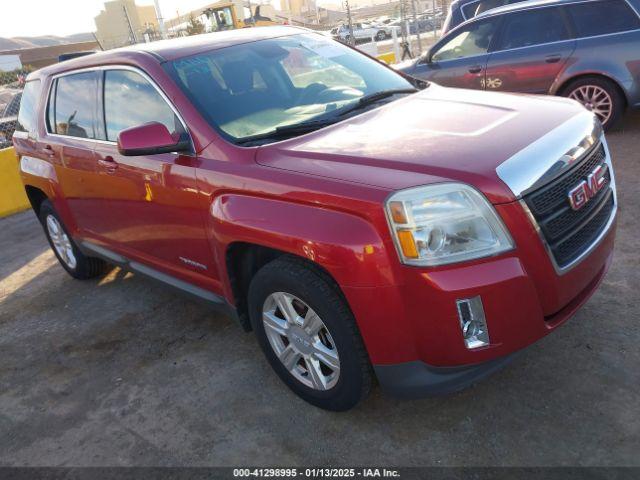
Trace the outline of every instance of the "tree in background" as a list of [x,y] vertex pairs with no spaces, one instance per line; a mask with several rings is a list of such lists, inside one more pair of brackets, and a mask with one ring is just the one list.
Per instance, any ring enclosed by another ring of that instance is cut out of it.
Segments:
[[201,34],[205,32],[205,27],[203,23],[197,19],[192,15],[190,15],[189,22],[186,28],[186,32],[188,36]]

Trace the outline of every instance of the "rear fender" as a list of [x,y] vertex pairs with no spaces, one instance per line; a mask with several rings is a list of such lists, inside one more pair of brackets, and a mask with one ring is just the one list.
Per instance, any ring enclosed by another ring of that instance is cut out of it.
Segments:
[[22,181],[25,187],[30,186],[38,189],[43,192],[61,217],[63,222],[72,235],[77,231],[76,223],[60,191],[58,180],[55,168],[51,163],[41,159],[27,155],[23,155],[20,159],[19,168]]

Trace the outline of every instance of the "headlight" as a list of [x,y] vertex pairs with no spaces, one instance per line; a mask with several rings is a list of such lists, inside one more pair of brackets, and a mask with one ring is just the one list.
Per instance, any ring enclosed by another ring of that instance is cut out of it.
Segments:
[[398,192],[389,198],[386,205],[386,211],[398,251],[403,263],[412,265],[431,266],[464,261],[493,255],[512,249],[513,243],[509,234],[494,209],[484,196],[468,185],[456,183],[448,183],[414,188]]

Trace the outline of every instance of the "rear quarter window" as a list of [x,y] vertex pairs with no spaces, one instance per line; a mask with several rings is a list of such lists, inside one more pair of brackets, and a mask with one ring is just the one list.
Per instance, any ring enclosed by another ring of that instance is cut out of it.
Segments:
[[576,33],[578,37],[588,37],[607,34],[616,33],[640,29],[640,20],[635,12],[625,0],[606,0],[608,1],[591,2],[566,6],[568,11],[576,28]]
[[37,119],[38,101],[40,97],[41,89],[41,80],[33,80],[26,83],[24,90],[21,97],[16,127],[16,131],[26,133],[31,137],[35,137],[37,132]]
[[505,50],[540,45],[569,39],[571,36],[559,9],[554,7],[530,10],[506,15],[504,20],[500,43],[497,50]]

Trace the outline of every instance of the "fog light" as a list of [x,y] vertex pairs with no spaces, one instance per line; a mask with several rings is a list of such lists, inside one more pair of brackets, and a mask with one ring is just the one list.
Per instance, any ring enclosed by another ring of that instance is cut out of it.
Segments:
[[490,341],[483,308],[480,296],[474,297],[475,298],[456,300],[459,319],[466,347],[469,349],[473,349],[489,345]]

